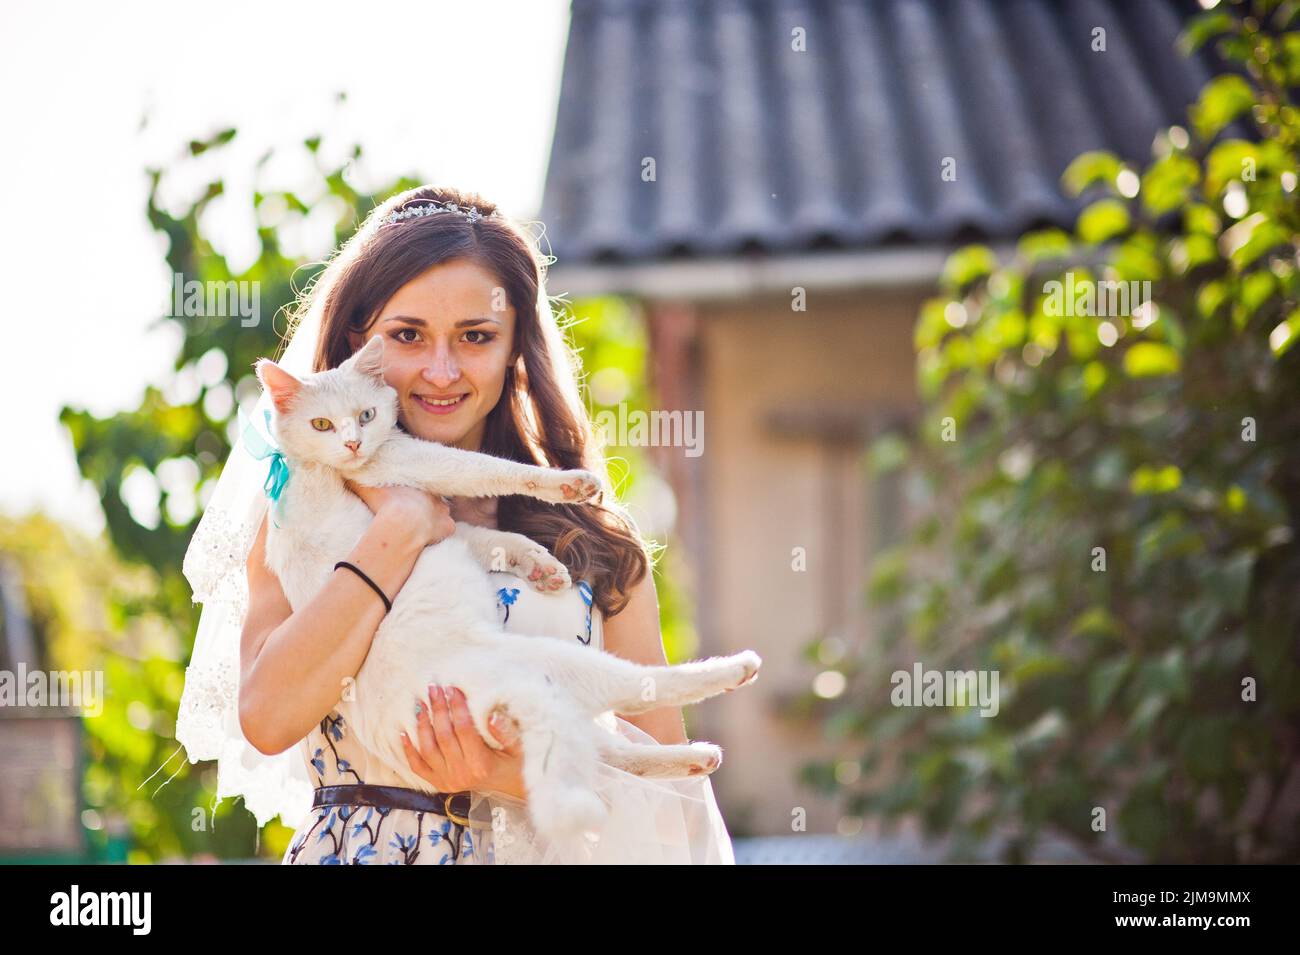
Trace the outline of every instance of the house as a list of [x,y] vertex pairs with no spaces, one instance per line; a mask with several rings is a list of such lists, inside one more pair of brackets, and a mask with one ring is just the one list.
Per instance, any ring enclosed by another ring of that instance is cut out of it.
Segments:
[[801,764],[833,753],[817,722],[785,716],[789,701],[806,692],[819,670],[800,654],[809,639],[831,633],[848,645],[873,639],[862,589],[869,558],[895,534],[898,491],[872,482],[860,464],[865,443],[876,430],[917,410],[912,324],[949,251],[973,239],[1004,247],[1029,228],[1071,224],[1080,207],[1059,189],[1060,175],[1075,155],[1104,148],[1139,163],[1148,159],[1156,131],[1183,121],[1186,107],[1213,73],[1205,54],[1186,59],[1174,46],[1183,21],[1201,7],[1190,0],[574,0],[542,215],[555,258],[547,286],[551,295],[626,294],[642,308],[651,336],[651,373],[660,409],[703,412],[705,453],[689,457],[679,448],[654,449],[678,500],[677,546],[686,549],[698,612],[699,656],[755,648],[766,662],[755,686],[691,710],[691,734],[724,744],[727,762],[713,784],[734,835],[789,834],[793,812],[804,808],[810,833],[842,829],[836,807],[796,781]]
[[26,596],[26,582],[18,558],[0,549],[0,761],[6,769],[0,776],[0,864],[88,862],[86,834],[82,825],[80,793],[84,759],[83,730],[78,710],[61,705],[60,688],[67,688],[66,674],[47,669],[46,645],[37,622],[32,619]]

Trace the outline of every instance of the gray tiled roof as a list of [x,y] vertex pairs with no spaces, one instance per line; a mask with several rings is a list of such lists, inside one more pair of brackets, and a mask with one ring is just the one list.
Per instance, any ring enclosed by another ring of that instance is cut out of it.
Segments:
[[[1184,59],[1173,46],[1182,21],[1199,6],[1190,0],[575,0],[541,217],[558,263],[653,260],[754,250],[784,251],[1007,237],[1041,224],[1069,224],[1078,208],[1059,193],[1059,175],[1074,156],[1088,149],[1109,148],[1134,161],[1148,158],[1154,132],[1178,121],[1210,73],[1202,58]],[[956,182],[940,180],[942,158],[956,158]],[[1094,27],[1106,29],[1106,52],[1091,51]],[[793,28],[806,30],[806,53],[791,49]],[[642,159],[655,158],[656,182],[642,181]]]

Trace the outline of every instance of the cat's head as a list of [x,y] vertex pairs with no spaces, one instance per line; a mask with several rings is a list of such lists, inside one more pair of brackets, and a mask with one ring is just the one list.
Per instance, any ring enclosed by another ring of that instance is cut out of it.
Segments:
[[292,458],[320,463],[343,470],[363,464],[395,430],[397,419],[397,392],[385,383],[382,372],[383,337],[375,335],[366,345],[336,368],[298,379],[267,358],[256,362],[256,375],[270,394],[273,403],[272,432],[281,449]]

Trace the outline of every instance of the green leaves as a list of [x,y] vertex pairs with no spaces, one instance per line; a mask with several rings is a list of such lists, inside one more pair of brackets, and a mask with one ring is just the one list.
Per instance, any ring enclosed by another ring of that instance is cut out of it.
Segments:
[[1144,207],[1155,216],[1176,210],[1185,204],[1192,189],[1200,181],[1200,168],[1194,160],[1183,154],[1175,152],[1156,161],[1141,177],[1141,194]]
[[1182,484],[1182,473],[1176,465],[1168,465],[1157,467],[1143,465],[1134,470],[1129,487],[1134,494],[1161,494],[1177,490]]
[[1235,234],[1232,240],[1225,239],[1231,248],[1230,261],[1239,272],[1254,264],[1262,257],[1275,250],[1285,250],[1294,245],[1297,237],[1281,224],[1265,217],[1260,213],[1240,223],[1232,230]]
[[1124,232],[1130,226],[1130,217],[1127,205],[1123,201],[1116,199],[1102,199],[1088,206],[1080,215],[1077,226],[1079,236],[1083,241],[1091,243],[1100,243]]
[[1233,16],[1225,11],[1214,11],[1201,14],[1192,18],[1178,40],[1180,50],[1186,55],[1190,55],[1211,39],[1217,36],[1235,31],[1237,22]]
[[1107,151],[1090,151],[1082,154],[1070,163],[1062,176],[1062,184],[1071,195],[1079,195],[1090,186],[1097,184],[1107,185],[1113,188],[1123,165],[1117,156]]
[[1127,655],[1099,664],[1088,677],[1088,701],[1091,715],[1095,718],[1100,717],[1110,705],[1133,666],[1133,660]]
[[998,267],[998,261],[991,249],[983,245],[970,245],[953,252],[945,263],[940,282],[945,288],[955,291],[959,291],[978,279],[986,277]]
[[1257,173],[1260,153],[1255,144],[1240,139],[1229,139],[1216,144],[1209,153],[1206,160],[1205,193],[1208,199],[1214,200],[1221,196],[1227,184],[1234,181],[1243,181],[1243,176]]
[[1256,103],[1256,93],[1242,76],[1227,74],[1215,78],[1203,89],[1197,102],[1190,108],[1190,116],[1198,136],[1205,141],[1210,141],[1225,127],[1251,108]]
[[1176,374],[1181,369],[1181,360],[1177,352],[1167,345],[1155,342],[1137,342],[1128,348],[1124,355],[1123,363],[1125,371],[1130,377],[1137,378]]
[[237,130],[233,128],[227,128],[216,133],[204,140],[192,140],[188,145],[188,149],[191,156],[199,156],[211,149],[226,145],[236,136]]
[[1256,553],[1248,548],[1216,563],[1208,569],[1205,578],[1206,592],[1227,612],[1237,614],[1244,612],[1253,569],[1256,561]]
[[1017,242],[1017,255],[1029,264],[1063,258],[1069,255],[1073,249],[1073,240],[1070,234],[1060,229],[1053,228],[1026,233]]
[[1275,357],[1280,358],[1292,348],[1300,334],[1300,308],[1290,314],[1288,318],[1274,328],[1271,332],[1269,338],[1270,347]]

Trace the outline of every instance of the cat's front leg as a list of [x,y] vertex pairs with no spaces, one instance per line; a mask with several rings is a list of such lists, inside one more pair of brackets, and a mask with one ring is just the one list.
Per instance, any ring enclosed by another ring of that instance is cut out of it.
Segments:
[[488,572],[509,572],[529,581],[536,590],[545,593],[557,592],[571,586],[571,580],[566,567],[544,547],[524,535],[457,521],[455,535],[465,541],[477,562]]
[[406,485],[449,496],[477,497],[519,494],[552,503],[581,503],[594,499],[602,490],[597,475],[585,470],[560,470],[517,462],[495,456],[451,447],[401,434],[389,438],[368,461],[348,473],[348,477],[363,485]]

